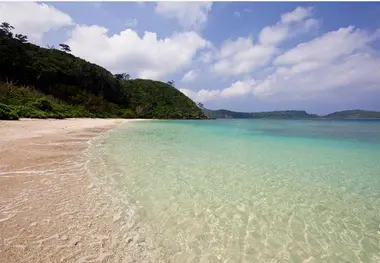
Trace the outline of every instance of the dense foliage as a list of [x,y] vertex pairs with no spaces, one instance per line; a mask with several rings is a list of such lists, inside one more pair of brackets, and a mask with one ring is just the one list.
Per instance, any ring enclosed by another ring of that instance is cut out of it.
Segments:
[[[136,79],[134,80],[130,80],[124,81],[125,88],[131,92],[130,104],[138,117],[151,118],[173,118],[177,119],[188,118],[204,118],[203,112],[196,106],[194,102],[171,86],[162,82],[148,80]],[[202,115],[198,114],[200,110]]]
[[51,96],[48,96],[38,91],[28,87],[22,87],[16,86],[11,83],[4,83],[0,82],[0,103],[2,111],[0,115],[0,119],[18,119],[19,117],[36,118],[57,118],[80,117],[96,117],[96,115],[88,111],[81,105],[69,105],[61,102],[55,99]]
[[[3,22],[0,27],[0,103],[13,107],[20,117],[121,117],[130,118],[134,117],[145,118],[205,118],[203,113],[196,104],[172,86],[161,82],[149,80],[129,80],[129,74],[113,74],[101,67],[69,54],[71,48],[64,44],[59,45],[62,50],[43,48],[26,42],[28,37],[18,34],[14,35],[11,31],[13,27]],[[39,107],[40,100],[51,103],[51,107]],[[18,85],[9,84],[10,81]],[[1,108],[2,114],[6,111]],[[34,87],[34,90],[26,87]]]

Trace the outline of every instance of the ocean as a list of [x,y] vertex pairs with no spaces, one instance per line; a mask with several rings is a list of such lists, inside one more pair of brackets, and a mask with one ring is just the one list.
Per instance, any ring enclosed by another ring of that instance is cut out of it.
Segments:
[[89,164],[96,183],[107,189],[109,198],[120,200],[114,203],[130,210],[134,223],[134,230],[141,244],[140,249],[148,250],[155,262],[380,262],[380,121],[330,120],[241,120],[226,119],[201,121],[147,121],[127,123],[94,142],[90,149],[92,163]]

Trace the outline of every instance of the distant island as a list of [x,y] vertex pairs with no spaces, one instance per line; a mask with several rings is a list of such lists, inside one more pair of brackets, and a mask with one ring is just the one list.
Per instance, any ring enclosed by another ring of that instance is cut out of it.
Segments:
[[146,118],[169,119],[205,119],[206,117],[202,110],[189,98],[174,87],[174,81],[163,82],[143,79],[131,79],[130,75],[126,73],[114,74],[99,66],[72,55],[69,45],[60,44],[58,48],[51,46],[45,48],[29,43],[27,36],[13,33],[14,27],[8,23],[4,22],[0,24],[0,119],[17,119],[22,117],[33,118],[58,118],[81,117],[116,118]]
[[213,119],[228,118],[236,118],[243,119],[241,118],[250,119],[380,119],[380,112],[373,111],[359,110],[350,110],[335,112],[330,114],[324,115],[309,114],[305,111],[290,110],[280,111],[258,112],[250,112],[252,113],[244,112],[236,112],[222,109],[218,110],[203,109],[205,114],[209,118]]

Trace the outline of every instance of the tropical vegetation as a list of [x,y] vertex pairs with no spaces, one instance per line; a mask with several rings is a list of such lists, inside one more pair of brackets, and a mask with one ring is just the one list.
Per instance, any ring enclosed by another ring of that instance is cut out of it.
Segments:
[[60,50],[53,47],[45,48],[29,43],[27,36],[13,33],[14,27],[4,21],[0,26],[0,119],[16,119],[20,117],[45,118],[90,117],[113,118],[127,118],[200,119],[205,118],[203,111],[190,99],[174,87],[174,81],[164,82],[142,79],[132,79],[128,73],[113,74],[102,67],[70,54],[71,50],[67,44],[59,44]]

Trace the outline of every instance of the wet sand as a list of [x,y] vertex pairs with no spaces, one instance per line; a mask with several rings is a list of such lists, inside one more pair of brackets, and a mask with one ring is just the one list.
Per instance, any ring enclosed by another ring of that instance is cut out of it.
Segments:
[[125,122],[132,122],[137,120],[103,119],[32,120],[24,120],[16,121],[0,121],[0,262],[130,262],[143,260],[143,254],[139,255],[138,248],[133,237],[128,237],[128,229],[133,227],[130,214],[121,208],[117,208],[109,201],[103,200],[101,190],[94,186],[87,170],[84,154],[89,145],[89,140]]

